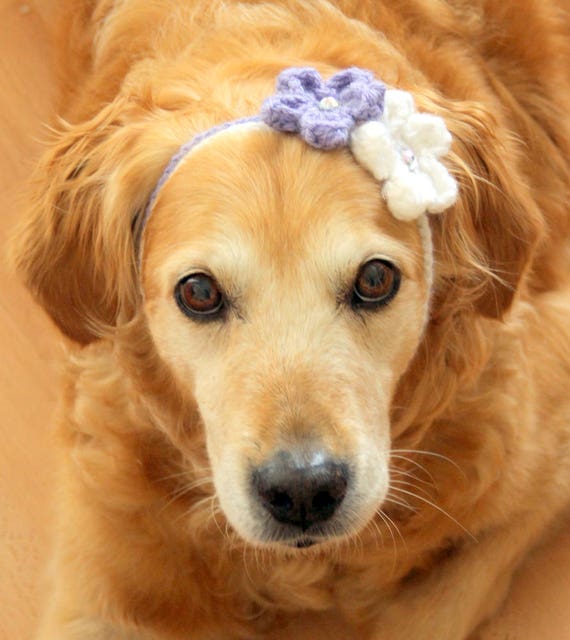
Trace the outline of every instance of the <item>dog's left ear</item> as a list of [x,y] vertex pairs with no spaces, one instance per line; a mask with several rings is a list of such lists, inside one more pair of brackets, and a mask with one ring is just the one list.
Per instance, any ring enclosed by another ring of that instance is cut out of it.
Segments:
[[544,231],[543,216],[520,169],[523,161],[521,147],[508,132],[508,126],[479,104],[466,102],[438,104],[454,139],[449,165],[459,182],[459,199],[454,208],[433,219],[434,239],[437,252],[439,295],[453,301],[452,305],[471,308],[487,317],[500,318],[509,308]]
[[139,303],[139,291],[132,228],[137,215],[144,207],[150,191],[176,143],[161,145],[158,140],[148,140],[148,130],[136,124],[142,118],[134,118],[133,110],[138,107],[118,98],[89,121],[73,125],[65,125],[43,158],[36,172],[28,211],[16,238],[14,254],[16,266],[33,294],[63,332],[74,341],[85,344],[105,334],[119,322],[132,316]]

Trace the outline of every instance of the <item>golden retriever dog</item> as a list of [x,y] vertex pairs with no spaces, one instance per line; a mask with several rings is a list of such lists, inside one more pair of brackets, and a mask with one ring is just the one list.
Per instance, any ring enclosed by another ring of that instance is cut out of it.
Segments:
[[[59,40],[63,87],[59,125],[35,175],[30,208],[16,242],[17,267],[34,295],[69,339],[58,437],[61,475],[53,587],[39,637],[43,640],[176,640],[271,639],[462,640],[476,637],[504,599],[517,566],[561,521],[570,499],[570,212],[570,41],[567,0],[70,0],[64,5]],[[411,181],[403,210],[383,170],[367,165],[356,134],[384,136],[396,103],[431,135],[433,185],[448,194],[438,202],[420,199],[427,156],[406,147],[389,147]],[[275,104],[323,119],[344,116],[344,97],[317,93],[349,78],[361,78],[376,117],[362,117],[347,143],[332,145],[255,119]],[[184,144],[186,153],[173,170],[173,159]],[[287,99],[277,90],[298,83]],[[412,199],[422,206],[409,216]]]

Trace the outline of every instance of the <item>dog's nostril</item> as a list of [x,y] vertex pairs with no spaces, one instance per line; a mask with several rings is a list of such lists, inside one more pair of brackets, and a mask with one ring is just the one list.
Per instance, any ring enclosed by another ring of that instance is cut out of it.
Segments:
[[255,470],[253,474],[253,484],[262,505],[277,521],[299,527],[304,531],[314,524],[325,521],[332,517],[344,499],[348,486],[349,474],[347,465],[330,459],[322,452],[311,453],[303,452],[280,452],[265,465]]
[[325,491],[321,491],[315,495],[312,501],[312,506],[314,510],[319,511],[325,511],[331,509],[333,512],[336,507],[337,499],[330,493]]
[[268,498],[268,502],[274,507],[278,509],[288,509],[292,508],[293,504],[291,497],[286,493],[282,491],[274,491]]

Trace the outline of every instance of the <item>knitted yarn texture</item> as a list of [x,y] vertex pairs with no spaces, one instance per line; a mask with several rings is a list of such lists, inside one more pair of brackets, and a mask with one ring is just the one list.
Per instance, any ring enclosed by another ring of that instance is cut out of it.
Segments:
[[452,205],[457,197],[457,183],[439,159],[449,151],[452,139],[443,119],[435,115],[416,112],[413,97],[407,92],[388,88],[369,71],[355,67],[341,70],[325,82],[314,68],[288,68],[278,76],[275,94],[264,101],[259,114],[220,124],[197,135],[181,146],[169,162],[152,192],[139,225],[141,235],[160,191],[169,178],[194,149],[206,140],[247,125],[254,129],[265,126],[283,133],[297,135],[312,147],[325,151],[348,147],[356,161],[369,171],[381,184],[382,194],[393,216],[404,221],[416,220],[425,213],[440,213]]
[[382,114],[384,106],[385,85],[375,80],[371,72],[352,67],[334,75],[325,83],[314,68],[291,68],[282,72],[277,79],[276,93],[263,102],[260,115],[262,121],[275,130],[299,134],[308,144],[316,148],[326,150],[348,146],[351,132],[357,124],[378,119]]

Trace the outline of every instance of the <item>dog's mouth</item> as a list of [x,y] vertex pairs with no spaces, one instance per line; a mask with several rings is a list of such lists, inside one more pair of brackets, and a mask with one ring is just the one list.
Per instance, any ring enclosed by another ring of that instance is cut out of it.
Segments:
[[279,543],[277,543],[291,548],[300,549],[306,549],[317,545],[324,540],[318,540],[314,538],[308,537],[300,537],[300,538],[288,540],[285,540]]
[[304,535],[296,538],[291,538],[279,541],[276,543],[278,547],[284,547],[288,549],[296,549],[300,550],[313,549],[319,549],[336,539],[332,537],[317,536],[308,536]]
[[257,544],[270,547],[276,550],[282,549],[299,550],[319,550],[340,544],[353,537],[358,530],[351,521],[347,521],[343,516],[325,525],[311,527],[304,531],[295,531],[288,527],[284,530],[278,523],[266,522],[265,535],[258,539]]
[[317,541],[310,538],[303,538],[301,539],[296,541],[295,546],[295,547],[299,549],[303,549],[311,547],[318,543],[317,542]]

